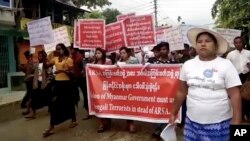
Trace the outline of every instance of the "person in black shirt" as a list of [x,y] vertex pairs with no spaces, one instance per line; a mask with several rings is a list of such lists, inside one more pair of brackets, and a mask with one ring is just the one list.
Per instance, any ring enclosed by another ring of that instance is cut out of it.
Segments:
[[151,51],[154,53],[154,57],[150,57],[147,62],[152,64],[157,60],[159,59],[160,55],[160,50],[158,46],[156,44],[156,47],[155,45]]
[[[172,62],[169,57],[169,43],[167,42],[162,42],[160,43],[156,46],[155,46],[153,50],[155,50],[159,51],[159,57],[157,58],[153,58],[148,60],[148,63],[155,64],[172,64],[176,62]],[[167,123],[159,123],[161,124],[157,124],[153,134],[152,135],[153,137],[160,138],[160,135],[163,129],[166,127]]]
[[167,42],[162,42],[160,43],[156,46],[155,46],[153,50],[156,50],[160,53],[155,55],[159,55],[159,56],[152,58],[151,57],[148,61],[148,63],[155,64],[169,64],[173,62],[169,59],[169,43]]

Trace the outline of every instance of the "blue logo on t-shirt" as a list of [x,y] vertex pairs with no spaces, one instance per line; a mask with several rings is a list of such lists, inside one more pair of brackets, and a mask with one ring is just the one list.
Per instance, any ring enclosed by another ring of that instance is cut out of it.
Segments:
[[206,78],[210,78],[213,77],[213,70],[211,69],[206,69],[203,73],[203,74]]

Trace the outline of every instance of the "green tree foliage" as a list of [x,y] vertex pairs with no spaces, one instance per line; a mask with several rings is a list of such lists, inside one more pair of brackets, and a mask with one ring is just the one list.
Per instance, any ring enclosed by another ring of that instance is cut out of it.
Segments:
[[211,13],[213,18],[216,19],[216,23],[218,27],[228,28],[232,28],[247,27],[250,29],[250,4],[249,0],[216,0],[216,1],[213,6]]
[[122,13],[118,10],[116,9],[112,9],[108,8],[106,9],[102,12],[102,13],[105,18],[106,22],[106,24],[108,24],[113,23],[117,21],[116,17],[118,17],[116,16],[121,14]]
[[112,3],[108,1],[110,0],[73,0],[76,5],[80,7],[80,6],[84,6],[83,5],[88,7],[89,8],[103,7],[104,6],[109,5]]
[[89,19],[105,19],[105,18],[102,13],[103,12],[97,11],[92,11],[91,13],[87,13],[83,15],[84,16],[80,18]]
[[122,14],[116,9],[110,9],[108,8],[103,11],[102,12],[97,10],[95,11],[90,12],[92,13],[87,13],[83,15],[80,15],[79,18],[90,19],[104,19],[106,20],[106,24],[113,23],[117,21],[116,16]]

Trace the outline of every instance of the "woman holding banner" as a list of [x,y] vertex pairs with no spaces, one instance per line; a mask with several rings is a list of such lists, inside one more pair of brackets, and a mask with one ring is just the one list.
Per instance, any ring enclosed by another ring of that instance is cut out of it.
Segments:
[[[131,55],[131,50],[129,48],[125,47],[121,47],[119,50],[120,54],[120,61],[117,62],[117,65],[122,64],[139,64],[139,62],[136,58]],[[135,126],[133,120],[127,120],[127,129],[128,129],[130,133],[135,133],[136,131]]]
[[94,64],[107,65],[112,65],[112,61],[106,57],[106,51],[101,48],[96,48],[95,53],[95,59]]
[[132,54],[131,49],[130,49],[126,47],[122,47],[119,49],[120,55],[120,60],[118,62],[126,64],[139,64],[139,63],[138,59],[132,56]]
[[173,124],[179,109],[186,97],[187,99],[187,114],[184,131],[184,140],[189,141],[201,140],[224,141],[229,141],[230,135],[229,136],[230,131],[229,126],[232,124],[236,125],[241,123],[241,98],[239,88],[241,82],[236,70],[231,62],[218,56],[226,52],[228,44],[226,40],[219,34],[210,30],[201,28],[193,28],[188,31],[188,38],[190,42],[196,49],[198,56],[184,63],[180,75],[180,88],[176,96],[170,122]]
[[[107,59],[106,55],[106,51],[100,48],[96,48],[95,53],[95,59],[94,64],[105,65],[112,65],[112,61],[109,59]],[[101,133],[105,131],[106,127],[106,126],[110,126],[111,122],[110,124],[110,119],[99,118],[99,123],[100,121],[99,127],[97,131],[99,133]]]
[[51,112],[50,119],[50,124],[48,130],[47,128],[43,134],[44,138],[45,137],[52,135],[53,133],[54,126],[59,124],[69,119],[71,119],[72,120],[70,126],[70,128],[77,126],[75,110],[75,106],[74,97],[72,94],[72,84],[70,80],[70,74],[72,73],[73,67],[73,61],[69,56],[69,52],[65,46],[64,44],[58,44],[55,49],[61,52],[59,56],[54,58],[50,63],[46,63],[45,68],[49,66],[51,66],[55,65],[56,71],[54,72],[55,74],[55,80],[52,99],[50,106],[50,114]]

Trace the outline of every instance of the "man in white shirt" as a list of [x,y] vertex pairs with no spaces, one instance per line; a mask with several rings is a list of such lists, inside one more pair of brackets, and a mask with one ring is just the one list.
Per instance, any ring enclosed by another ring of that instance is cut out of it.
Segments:
[[248,74],[250,66],[250,51],[244,49],[243,39],[240,37],[236,37],[234,40],[234,44],[236,49],[235,50],[230,52],[227,56],[227,60],[228,58],[233,64],[238,72],[239,75],[243,85],[244,81],[245,82],[248,76]]
[[146,47],[141,48],[141,52],[140,52],[136,54],[135,55],[135,56],[138,60],[140,64],[145,64],[148,60],[150,58],[154,56],[154,53],[148,49],[150,48],[146,46]]
[[[229,59],[235,67],[238,72],[239,75],[241,80],[242,84],[245,82],[248,77],[250,68],[250,51],[244,49],[244,45],[243,40],[241,37],[236,37],[234,40],[234,44],[236,49],[235,50],[230,52],[227,56],[227,59]],[[242,117],[246,119],[246,120],[250,120],[250,101],[248,101],[244,99],[242,99]]]

